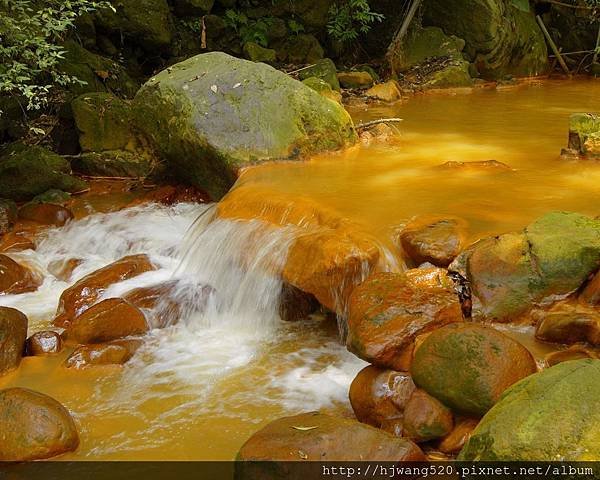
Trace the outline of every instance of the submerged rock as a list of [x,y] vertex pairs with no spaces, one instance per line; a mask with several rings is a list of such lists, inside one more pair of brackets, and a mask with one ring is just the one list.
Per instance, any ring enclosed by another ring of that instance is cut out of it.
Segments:
[[79,438],[75,424],[68,411],[58,402],[45,394],[22,388],[0,389],[0,461],[19,462],[50,458],[68,452],[75,451],[79,444]]
[[70,175],[71,169],[69,162],[63,158],[42,147],[35,146],[14,145],[9,149],[9,153],[0,159],[0,196],[20,201],[28,200],[51,189],[58,189],[73,193],[85,190],[88,185],[81,180]]
[[387,431],[398,436],[402,436],[402,427],[405,407],[416,388],[409,374],[392,370],[386,370],[370,365],[359,372],[351,384],[349,392],[349,399],[356,417],[359,421]]
[[447,435],[452,431],[454,424],[452,412],[439,401],[422,390],[417,389],[410,398],[407,404],[404,412],[403,435],[418,443],[425,442],[443,437]]
[[[261,470],[265,465],[246,463],[243,462],[270,461],[278,462],[297,461],[358,461],[362,460],[377,461],[424,461],[425,457],[421,450],[411,441],[391,436],[387,433],[356,421],[313,412],[279,419],[272,422],[253,435],[241,448],[236,459],[241,462],[237,467],[237,472],[248,474],[238,478],[280,478],[270,476]],[[266,469],[273,470],[273,465],[266,465]]]
[[554,343],[571,344],[579,342],[587,342],[593,345],[600,345],[600,311],[596,308],[575,303],[563,302],[554,305],[550,308],[546,310],[538,310],[533,312],[532,317],[537,321],[535,337],[540,340]]
[[54,325],[63,327],[68,325],[73,319],[94,304],[106,289],[111,285],[136,276],[148,271],[155,270],[147,255],[132,255],[123,258],[107,266],[88,274],[63,292],[60,298],[56,316],[54,320]]
[[70,356],[66,359],[65,364],[66,368],[81,369],[92,366],[109,365],[121,365],[130,360],[142,344],[141,340],[120,340],[107,343],[92,345],[83,345],[76,348]]
[[28,326],[28,320],[26,316],[18,310],[7,307],[0,307],[0,376],[18,367],[23,355]]
[[37,290],[41,283],[41,279],[28,268],[16,262],[6,255],[0,254],[0,295],[7,294],[19,294]]
[[53,354],[61,352],[63,348],[63,343],[61,335],[54,331],[40,331],[28,338],[26,342],[26,353],[30,356],[37,356]]
[[600,461],[600,404],[597,400],[600,395],[600,360],[588,360],[565,362],[526,378],[505,392],[498,403],[485,415],[457,459],[467,461]]
[[161,155],[168,160],[172,172],[181,179],[207,191],[216,199],[221,198],[231,187],[240,169],[251,164],[278,159],[295,159],[318,152],[337,149],[355,143],[356,136],[350,116],[341,106],[329,101],[301,83],[266,65],[233,58],[223,53],[214,52],[196,56],[173,66],[155,76],[141,88],[134,101],[134,113],[137,125],[147,136]]
[[145,316],[138,308],[119,298],[110,298],[95,304],[73,319],[66,329],[67,339],[81,344],[100,343],[146,333],[149,329]]
[[440,267],[447,267],[464,248],[466,244],[466,234],[467,222],[457,217],[445,217],[430,215],[423,215],[413,219],[400,231],[398,238],[401,248],[413,261],[417,265],[427,262]]
[[468,415],[483,416],[498,400],[503,392],[513,384],[537,371],[535,360],[529,351],[518,342],[496,330],[482,325],[466,323],[458,323],[443,327],[431,333],[417,349],[411,368],[411,373],[415,384],[454,410]]
[[68,258],[66,259],[54,260],[47,265],[47,269],[49,273],[59,280],[64,282],[68,282],[71,278],[75,269],[84,261],[78,258]]
[[45,225],[57,226],[58,227],[63,226],[75,217],[69,209],[59,205],[48,203],[38,203],[32,202],[27,204],[26,204],[19,209],[19,217],[22,219]]
[[412,270],[405,274],[391,273],[378,273],[371,276],[363,283],[354,289],[350,298],[347,345],[348,349],[361,358],[375,365],[400,371],[409,369],[415,343],[417,337],[447,324],[463,321],[461,306],[455,292],[453,283],[444,270],[432,268]]
[[536,305],[544,301],[565,297],[579,288],[600,265],[600,220],[574,213],[554,212],[543,216],[530,225],[521,233],[511,233],[482,240],[461,254],[450,267],[450,270],[458,272],[471,283],[473,307],[472,314],[475,319],[504,322],[516,320]]

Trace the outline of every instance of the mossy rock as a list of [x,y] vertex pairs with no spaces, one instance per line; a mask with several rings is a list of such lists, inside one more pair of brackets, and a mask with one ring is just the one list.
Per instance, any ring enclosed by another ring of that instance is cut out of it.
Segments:
[[600,114],[586,113],[575,113],[570,116],[569,125],[569,148],[581,155],[600,158]]
[[244,54],[247,59],[254,62],[261,62],[269,64],[273,64],[277,61],[276,51],[272,49],[265,48],[261,46],[254,42],[246,42],[243,48]]
[[600,263],[600,219],[595,219],[576,213],[554,212],[543,216],[530,225],[522,233],[511,233],[482,240],[459,256],[449,268],[468,279],[472,288],[473,318],[480,320],[507,322],[517,320],[534,306],[548,299],[564,297],[578,289],[597,268]]
[[319,78],[315,77],[309,77],[302,81],[303,84],[306,85],[317,92],[322,96],[341,104],[342,99],[341,95],[339,91],[335,91],[331,88],[330,84]]
[[333,61],[328,58],[324,58],[313,65],[300,71],[299,76],[300,80],[305,80],[312,77],[320,79],[329,84],[332,89],[339,91],[340,89],[340,85],[337,76],[337,70]]
[[32,199],[30,203],[42,203],[58,205],[64,205],[70,200],[71,196],[68,192],[56,189],[51,189],[41,194],[37,195]]
[[496,405],[482,419],[458,457],[461,461],[600,461],[600,401],[600,360],[584,359],[564,362],[524,379],[507,390]]
[[17,144],[12,146],[6,155],[0,158],[0,197],[4,197],[19,201],[28,200],[51,189],[58,189],[73,193],[84,190],[88,187],[84,181],[70,175],[71,169],[68,161],[43,147]]
[[83,152],[113,150],[123,149],[134,150],[138,142],[132,130],[132,118],[130,104],[110,94],[97,92],[82,95],[74,99],[71,104],[75,124],[79,132],[79,142]]
[[470,62],[475,64],[484,79],[500,79],[507,75],[528,76],[543,74],[548,70],[548,58],[545,40],[532,11],[523,11],[516,7],[512,0],[475,0],[467,2],[463,0],[430,0],[424,4],[423,24],[439,27],[448,35],[452,35],[464,39],[465,43],[464,51]]
[[240,169],[251,164],[278,159],[300,159],[310,154],[338,149],[356,142],[356,135],[350,116],[342,107],[322,97],[310,88],[267,65],[238,59],[217,51],[197,56],[175,65],[155,76],[141,88],[132,104],[136,125],[146,136],[168,164],[168,170],[183,180],[208,192],[216,199],[222,197],[234,182]]
[[61,71],[78,79],[83,83],[72,84],[68,86],[69,91],[76,95],[92,92],[111,92],[117,95],[129,98],[133,97],[139,86],[137,82],[131,78],[122,66],[107,58],[92,53],[73,41],[67,41],[64,45],[66,52],[65,57],[60,66]]
[[134,152],[119,150],[112,151],[90,152],[82,154],[73,160],[73,169],[79,173],[94,177],[121,177],[144,178],[150,176],[156,169],[156,162],[141,152]]
[[278,61],[294,64],[313,64],[324,58],[324,50],[319,41],[314,35],[309,34],[290,35],[283,43],[276,47]]
[[174,28],[169,6],[166,0],[116,0],[111,3],[115,11],[107,8],[97,11],[95,15],[97,25],[108,31],[123,35],[150,53],[156,49],[168,49],[173,39]]
[[457,61],[454,65],[450,65],[427,76],[423,88],[430,89],[452,88],[469,87],[474,84],[469,72],[469,63],[465,61]]

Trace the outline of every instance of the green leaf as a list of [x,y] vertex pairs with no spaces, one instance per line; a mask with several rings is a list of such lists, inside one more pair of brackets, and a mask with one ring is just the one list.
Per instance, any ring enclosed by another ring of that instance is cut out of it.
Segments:
[[511,0],[513,6],[520,10],[525,12],[529,12],[530,11],[530,7],[529,0]]

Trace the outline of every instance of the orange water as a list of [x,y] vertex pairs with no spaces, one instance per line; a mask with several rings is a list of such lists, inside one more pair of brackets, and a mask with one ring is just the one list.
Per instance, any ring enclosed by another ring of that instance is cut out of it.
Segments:
[[[385,239],[393,228],[419,213],[459,214],[470,222],[472,238],[521,228],[537,216],[553,209],[570,210],[591,214],[600,214],[600,163],[560,161],[559,152],[566,145],[569,113],[579,111],[600,111],[600,81],[565,81],[526,85],[498,91],[477,90],[470,93],[418,96],[398,106],[372,106],[365,110],[353,108],[351,113],[359,121],[391,116],[404,118],[398,143],[355,148],[344,153],[319,157],[308,162],[263,166],[246,171],[241,181],[294,196],[307,196],[342,213]],[[337,330],[331,322],[318,318],[306,323],[284,326],[272,338],[262,339],[240,364],[223,366],[223,371],[206,379],[193,361],[184,372],[187,378],[162,379],[148,374],[155,362],[183,361],[188,356],[243,350],[249,337],[213,339],[189,337],[190,348],[167,350],[168,356],[152,355],[152,345],[186,332],[164,332],[150,339],[148,348],[126,367],[99,367],[83,371],[66,370],[62,365],[66,354],[49,358],[25,358],[19,370],[0,379],[0,387],[23,386],[42,391],[58,399],[71,410],[78,424],[82,442],[77,452],[63,459],[231,459],[248,436],[266,422],[280,416],[320,408],[343,415],[351,415],[345,393],[349,381],[362,365],[336,343]],[[509,164],[516,172],[449,172],[433,168],[447,161],[477,161],[492,159]],[[549,349],[532,341],[527,344],[540,356]],[[202,350],[202,342],[214,342],[208,352]],[[530,332],[519,336],[531,338]]]

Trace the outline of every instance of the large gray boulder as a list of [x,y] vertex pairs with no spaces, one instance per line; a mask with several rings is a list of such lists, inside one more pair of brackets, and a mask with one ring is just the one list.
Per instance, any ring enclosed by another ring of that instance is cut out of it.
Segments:
[[168,161],[170,170],[181,179],[205,190],[215,199],[222,197],[234,183],[241,168],[264,161],[298,159],[310,154],[341,148],[356,141],[356,135],[351,118],[339,104],[323,97],[310,88],[267,65],[238,59],[217,51],[196,56],[166,69],[151,79],[140,89],[132,104],[136,125],[148,138],[160,155]]

